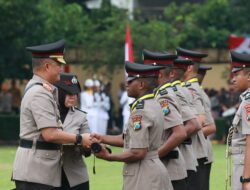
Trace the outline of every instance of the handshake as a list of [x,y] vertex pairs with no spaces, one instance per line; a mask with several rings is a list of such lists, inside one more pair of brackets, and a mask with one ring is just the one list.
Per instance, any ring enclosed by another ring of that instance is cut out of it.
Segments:
[[[99,154],[99,153],[104,151],[105,153],[106,151],[110,154],[112,153],[111,149],[100,143],[102,143],[102,136],[98,134],[94,134],[84,133],[86,134],[81,134],[82,136],[82,143],[81,143],[82,145],[85,149],[85,151],[88,150],[95,154]],[[89,152],[88,154],[90,155]]]

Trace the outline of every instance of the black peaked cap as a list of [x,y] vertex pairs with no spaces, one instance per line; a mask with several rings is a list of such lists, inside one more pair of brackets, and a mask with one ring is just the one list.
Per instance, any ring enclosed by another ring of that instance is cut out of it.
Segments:
[[199,58],[203,58],[208,56],[208,54],[195,51],[193,51],[179,47],[176,48],[176,49],[178,56],[185,56]]
[[73,94],[77,94],[81,92],[81,88],[78,80],[76,75],[69,73],[61,73],[60,76],[60,81],[56,82],[55,85],[57,87],[63,89],[66,93]]

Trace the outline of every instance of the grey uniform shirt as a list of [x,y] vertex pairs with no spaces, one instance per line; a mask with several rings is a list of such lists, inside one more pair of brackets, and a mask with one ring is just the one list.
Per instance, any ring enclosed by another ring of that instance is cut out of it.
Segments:
[[[183,122],[184,123],[189,120],[196,118],[196,117],[193,111],[190,107],[189,103],[184,93],[184,87],[181,86],[181,81],[176,81],[172,83],[173,89],[176,95],[177,99],[178,102],[181,107],[181,114]],[[189,170],[196,171],[196,167],[198,164],[198,163],[195,156],[192,144],[189,145],[181,144],[180,143],[179,148],[183,155],[185,159],[186,166],[186,170]]]
[[[204,100],[202,96],[202,92],[200,86],[198,82],[191,82],[187,81],[185,85],[191,95],[192,95],[192,99],[193,105],[197,113],[197,115],[205,115],[204,102]],[[197,133],[197,135],[193,135],[192,138],[194,152],[196,156],[197,159],[206,158],[208,153],[207,150],[207,145],[206,140],[202,131],[203,130],[199,130]]]
[[[82,156],[82,152],[81,148],[83,147],[69,145],[69,146],[65,145],[64,147],[63,145],[63,154],[62,158],[63,162],[63,168],[65,172],[67,178],[71,188],[85,182],[89,181],[89,177],[87,172],[87,168]],[[90,133],[90,130],[87,121],[86,117],[86,113],[77,109],[73,108],[74,109],[69,109],[69,110],[63,124],[63,130],[70,133],[77,134]]]
[[142,160],[134,162],[125,163],[123,170],[123,177],[124,181],[123,190],[136,190],[140,189],[147,190],[173,190],[167,170],[164,167],[158,156],[158,151],[157,151],[161,144],[161,137],[163,130],[163,117],[160,111],[160,107],[154,99],[146,99],[140,102],[141,106],[136,106],[132,111],[128,121],[127,126],[124,131],[124,151],[139,148],[147,148],[148,150],[146,157]]
[[[55,97],[56,97],[57,93],[56,88],[52,85],[35,74],[29,82],[26,87],[27,90],[23,98],[21,103],[20,116],[20,138],[23,139],[32,140],[35,145],[37,140],[44,141],[41,135],[41,129],[49,127],[62,127],[61,123],[58,109]],[[13,174],[12,179],[17,180],[31,182],[49,185],[57,187],[61,186],[61,175],[60,154],[60,150],[44,150],[36,149],[34,145],[32,148],[26,148],[18,147],[13,167]],[[35,85],[30,88],[29,87],[35,83],[41,83],[46,84],[45,86]]]
[[[206,127],[206,126],[211,124],[215,124],[211,111],[211,104],[210,100],[208,96],[202,88],[202,90],[203,96],[205,104],[204,103],[205,113],[205,120],[204,127]],[[207,160],[209,160],[205,163],[212,163],[213,161],[213,157],[212,146],[211,142],[209,138],[206,138],[207,147],[208,155]]]
[[242,101],[236,113],[232,123],[234,130],[233,129],[232,144],[232,151],[231,149],[232,155],[233,166],[232,177],[232,189],[239,190],[242,188],[242,183],[241,185],[239,178],[243,175],[244,163],[245,154],[246,140],[246,135],[250,135],[250,89],[248,89],[243,93],[242,92],[241,97]]
[[[178,125],[182,125],[183,123],[180,113],[180,105],[179,105],[175,94],[172,88],[171,83],[167,83],[160,87],[159,88],[156,93],[156,99],[159,103],[161,107],[162,113],[164,116],[164,130],[162,138],[162,144],[164,144],[167,140],[171,134],[172,130],[172,128]],[[178,151],[179,155],[179,158],[175,159],[162,159],[162,161],[169,173],[172,181],[179,180],[186,178],[187,176],[186,168],[185,163],[183,156],[178,147],[177,146],[174,150],[174,151]]]

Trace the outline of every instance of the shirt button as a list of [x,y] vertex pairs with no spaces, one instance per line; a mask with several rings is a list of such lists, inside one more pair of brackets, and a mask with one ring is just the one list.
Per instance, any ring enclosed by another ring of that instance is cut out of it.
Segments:
[[125,174],[129,173],[127,172],[129,171],[125,171]]
[[46,152],[46,156],[49,156],[48,152],[47,154]]

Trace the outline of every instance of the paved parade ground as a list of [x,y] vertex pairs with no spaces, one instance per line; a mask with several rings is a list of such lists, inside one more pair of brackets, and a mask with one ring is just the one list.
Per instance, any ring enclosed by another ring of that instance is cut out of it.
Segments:
[[[90,190],[120,190],[122,186],[122,163],[114,162],[107,162],[102,160],[96,159],[96,175],[93,175],[93,162],[94,164],[93,156],[86,159],[86,163],[88,167],[88,171],[90,176]],[[212,167],[212,171],[211,175],[210,184],[211,185],[210,190],[221,190],[225,189],[226,162],[225,157],[225,151],[226,145],[213,145],[214,157],[214,163]],[[0,149],[0,190],[9,190],[14,188],[14,184],[10,180],[11,173],[13,160],[15,155],[16,147],[14,146],[1,146]],[[123,150],[117,148],[112,148],[112,152],[118,152]]]

